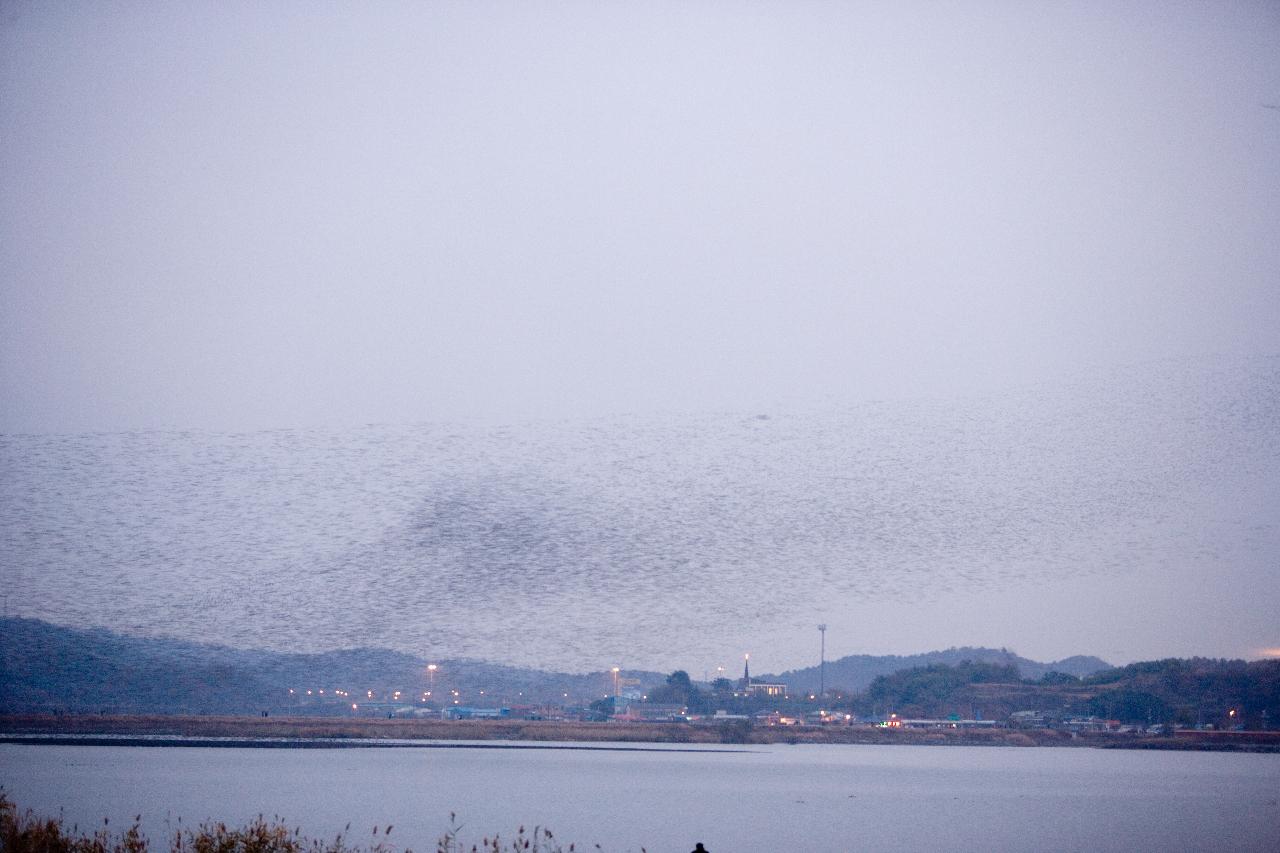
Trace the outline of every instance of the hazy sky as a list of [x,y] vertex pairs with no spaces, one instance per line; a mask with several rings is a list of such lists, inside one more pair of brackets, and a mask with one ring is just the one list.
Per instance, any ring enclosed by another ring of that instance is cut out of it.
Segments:
[[1218,352],[1273,352],[1280,324],[1280,7],[1273,3],[510,3],[5,3],[0,19],[0,431],[39,432],[158,427],[256,427],[805,405],[998,387],[1089,365]]
[[[0,536],[7,582],[32,615],[183,634],[195,581],[227,610],[216,640],[245,641],[239,625],[297,630],[262,642],[402,642],[398,635],[322,637],[260,613],[245,584],[276,582],[302,597],[292,615],[350,601],[361,583],[369,621],[419,636],[381,609],[452,583],[456,610],[481,614],[440,643],[480,657],[543,653],[482,614],[501,591],[516,617],[547,602],[571,635],[589,607],[599,645],[579,655],[555,634],[542,642],[582,669],[635,650],[636,613],[647,613],[652,665],[695,624],[664,604],[682,583],[689,612],[717,615],[711,662],[735,659],[744,640],[738,604],[775,614],[772,669],[807,661],[817,615],[833,624],[832,651],[903,651],[980,641],[1046,657],[1082,652],[1125,658],[1279,648],[1280,476],[1276,405],[1280,323],[1280,3],[953,3],[31,3],[0,0]],[[483,433],[480,424],[564,418],[573,428]],[[279,427],[332,430],[241,439],[218,431]],[[741,581],[732,602],[706,581],[731,564]],[[204,439],[122,433],[172,428],[206,430]],[[525,530],[544,552],[544,573],[530,573]],[[540,457],[580,440],[595,456]],[[797,565],[818,573],[825,586],[792,583]],[[485,564],[499,581],[471,582]]]

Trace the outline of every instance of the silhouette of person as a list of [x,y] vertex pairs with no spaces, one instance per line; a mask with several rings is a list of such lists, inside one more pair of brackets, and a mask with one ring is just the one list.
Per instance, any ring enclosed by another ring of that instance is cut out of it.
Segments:
[[695,849],[690,853],[709,853],[705,847],[703,846],[702,842],[696,842]]

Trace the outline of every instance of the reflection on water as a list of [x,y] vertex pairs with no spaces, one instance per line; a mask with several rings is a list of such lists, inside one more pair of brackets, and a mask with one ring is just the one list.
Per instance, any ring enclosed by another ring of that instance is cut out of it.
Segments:
[[92,827],[109,815],[114,825],[140,812],[153,838],[182,818],[184,824],[208,818],[239,823],[259,813],[280,815],[309,834],[332,837],[351,821],[353,840],[361,840],[374,825],[394,824],[393,841],[418,850],[430,850],[455,811],[469,840],[541,824],[581,849],[683,851],[701,839],[713,853],[873,850],[1280,850],[1280,756],[1053,749],[839,746],[772,746],[687,752],[660,748],[648,752],[482,749],[268,750],[0,745],[0,780],[20,804]]

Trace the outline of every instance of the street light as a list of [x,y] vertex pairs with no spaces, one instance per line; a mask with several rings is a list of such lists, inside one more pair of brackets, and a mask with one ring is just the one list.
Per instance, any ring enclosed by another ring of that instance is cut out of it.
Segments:
[[434,679],[435,673],[438,667],[433,663],[428,665],[427,668],[429,675],[430,688],[433,693],[434,690]]
[[613,680],[613,693],[615,704],[618,697],[619,689],[619,678],[620,668],[616,666],[612,668]]

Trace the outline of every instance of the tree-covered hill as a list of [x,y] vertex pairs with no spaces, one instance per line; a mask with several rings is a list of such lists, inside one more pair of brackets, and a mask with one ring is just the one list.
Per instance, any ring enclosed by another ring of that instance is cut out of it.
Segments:
[[[552,702],[598,698],[611,689],[612,673],[571,674],[540,671],[460,659],[440,659],[433,677],[427,670],[427,661],[386,649],[353,649],[314,654],[295,654],[239,649],[165,638],[132,637],[99,629],[72,629],[36,620],[12,618],[0,620],[0,712],[235,713],[330,713],[345,705],[334,700],[336,690],[358,700],[372,690],[376,701],[383,702],[408,704],[434,688],[436,703],[458,701],[476,705]],[[627,670],[620,675],[648,684],[662,682],[662,674]]]
[[[423,693],[433,690],[432,704],[502,705],[587,704],[612,693],[612,672],[574,674],[541,671],[459,659],[441,659],[432,677],[425,660],[387,649],[352,649],[313,654],[295,654],[231,648],[172,639],[127,636],[99,629],[73,629],[33,619],[0,619],[0,712],[257,714],[262,713],[349,713],[351,703],[388,711],[415,703],[424,708]],[[1280,661],[1160,660],[1093,672],[1083,679],[1070,672],[1070,659],[1049,665],[1025,660],[1004,649],[952,649],[927,655],[847,658],[828,665],[828,688],[840,693],[842,674],[877,671],[864,688],[836,704],[864,714],[895,712],[905,717],[977,717],[1005,720],[1014,711],[1035,710],[1049,717],[1088,714],[1135,723],[1168,722],[1259,726],[1274,725],[1280,713]],[[687,680],[644,671],[621,671],[619,677],[651,694],[694,706],[693,696],[705,697],[696,710],[711,711],[718,699]],[[792,696],[805,696],[804,678],[791,682]],[[809,707],[802,699],[793,699],[796,710]]]
[[[877,677],[908,669],[933,665],[953,666],[969,662],[1015,667],[1020,678],[1038,680],[1051,671],[1082,677],[1111,668],[1111,664],[1093,656],[1073,656],[1047,664],[1022,657],[1007,649],[955,647],[945,650],[905,656],[895,655],[878,656],[866,655],[853,655],[827,662],[825,669],[825,687],[849,692],[859,692],[868,688]],[[775,679],[787,684],[795,693],[818,691],[821,678],[818,666],[782,672]]]
[[[1251,661],[1190,658],[1140,662],[1098,673],[1086,679],[1086,684],[1107,689],[1099,694],[1098,709],[1133,714],[1145,701],[1154,713],[1167,708],[1167,715],[1182,723],[1239,723],[1251,728],[1274,727],[1280,714],[1280,660]],[[1122,699],[1138,708],[1129,708],[1119,705]],[[1237,711],[1233,720],[1230,714],[1232,710]]]
[[862,713],[896,713],[904,717],[942,718],[951,715],[1002,720],[1017,711],[1036,711],[1049,718],[1079,715],[1091,715],[1132,724],[1168,723],[1263,728],[1274,725],[1280,710],[1280,661],[1215,660],[1196,658],[1144,662],[1107,670],[1082,679],[1059,673],[1049,673],[1038,680],[1022,679],[1014,666],[968,661],[952,666],[937,664],[912,668],[875,678],[865,693],[853,698],[853,707]]

